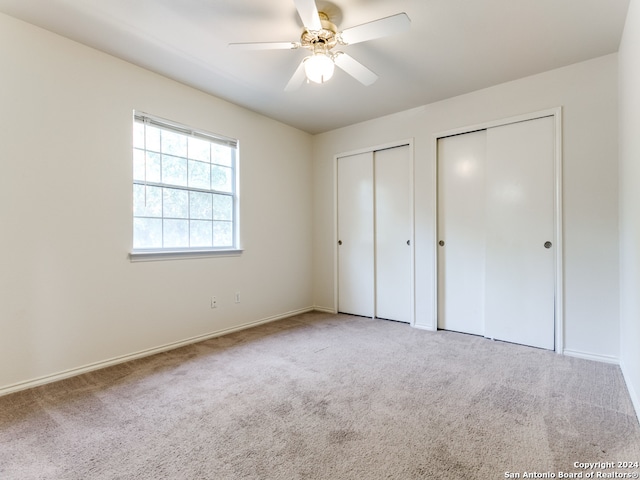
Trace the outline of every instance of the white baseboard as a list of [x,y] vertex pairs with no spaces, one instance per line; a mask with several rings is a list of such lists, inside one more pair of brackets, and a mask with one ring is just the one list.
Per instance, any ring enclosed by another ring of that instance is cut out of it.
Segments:
[[561,352],[565,355],[573,357],[601,362],[612,364],[619,365],[619,358],[614,356],[602,355],[595,354],[576,351],[566,349]]
[[633,384],[631,381],[631,376],[628,371],[623,361],[621,361],[620,365],[625,382],[633,405],[639,422],[640,422],[640,393],[635,389]]
[[9,394],[61,380],[122,363],[171,350],[210,339],[286,318],[319,309],[312,307],[308,307],[302,309],[291,311],[233,327],[217,331],[152,348],[98,362],[29,380],[10,385],[0,388],[0,396]]
[[337,313],[334,308],[325,307],[319,306],[315,306],[314,305],[313,310],[325,313],[335,314]]

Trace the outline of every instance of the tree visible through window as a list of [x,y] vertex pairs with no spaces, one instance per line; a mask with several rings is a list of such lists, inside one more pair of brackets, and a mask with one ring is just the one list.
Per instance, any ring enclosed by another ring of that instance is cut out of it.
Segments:
[[134,116],[133,135],[133,251],[157,251],[228,250],[237,248],[237,208],[236,187],[237,141],[198,131],[135,112]]

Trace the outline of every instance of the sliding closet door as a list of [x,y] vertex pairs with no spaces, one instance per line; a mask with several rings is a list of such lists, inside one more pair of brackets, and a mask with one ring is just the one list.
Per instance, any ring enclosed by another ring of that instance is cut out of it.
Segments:
[[412,259],[410,242],[412,233],[412,193],[410,163],[410,149],[408,145],[374,152],[375,202],[375,259],[376,281],[376,317],[410,323],[412,314],[411,309],[411,263]]
[[551,350],[555,347],[555,184],[555,117],[545,117],[490,128],[480,131],[438,139],[438,327]]
[[484,313],[485,239],[486,233],[484,200],[485,194],[486,130],[438,139],[438,328],[480,335],[484,335]]
[[487,129],[487,142],[486,243],[486,274],[485,335],[492,338],[554,350],[554,298],[555,288],[554,246],[554,171],[555,129],[553,116]]
[[338,158],[337,162],[338,176],[337,180],[338,198],[338,312],[374,317],[374,215],[373,152]]

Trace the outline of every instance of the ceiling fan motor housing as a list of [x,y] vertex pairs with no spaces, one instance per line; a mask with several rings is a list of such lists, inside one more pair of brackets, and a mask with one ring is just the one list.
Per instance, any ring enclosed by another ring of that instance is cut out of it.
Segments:
[[324,50],[330,50],[338,44],[338,31],[336,26],[328,20],[328,16],[322,12],[319,13],[322,29],[315,31],[305,29],[301,36],[301,46],[314,51],[316,46],[322,46]]

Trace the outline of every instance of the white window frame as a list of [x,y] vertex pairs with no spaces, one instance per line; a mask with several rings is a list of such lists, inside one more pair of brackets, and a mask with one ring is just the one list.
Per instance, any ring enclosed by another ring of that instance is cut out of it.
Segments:
[[[172,219],[169,215],[165,215],[164,200],[160,215],[149,217],[138,215],[132,207],[132,226],[137,218],[150,218],[162,220],[162,239],[163,247],[153,248],[132,248],[130,255],[131,261],[166,260],[182,258],[195,258],[217,256],[236,256],[241,254],[239,237],[238,164],[238,155],[239,149],[237,140],[193,128],[171,121],[140,112],[134,110],[133,117],[132,132],[137,124],[153,127],[186,137],[201,140],[231,148],[231,165],[224,166],[231,169],[231,192],[223,190],[216,190],[211,184],[209,188],[202,188],[186,185],[180,185],[163,181],[161,172],[160,181],[147,181],[146,159],[145,167],[144,180],[138,179],[134,173],[132,185],[134,191],[137,186],[144,186],[146,200],[146,187],[155,187],[162,188],[163,198],[165,190],[170,189],[188,192],[204,193],[214,195],[223,195],[232,197],[232,216],[231,220],[232,244],[221,246],[192,246],[184,247],[164,246],[165,239],[164,230],[165,221]],[[137,147],[132,140],[132,155],[134,167],[136,151],[142,151],[147,159],[147,151],[159,155],[164,162],[162,144],[159,152],[148,150],[146,145],[142,148]],[[180,217],[188,221],[191,229],[191,222],[198,219],[189,211],[186,218]],[[189,157],[188,151],[186,157],[173,157],[186,160],[188,179]],[[135,226],[132,230],[132,242],[134,241],[135,231]],[[214,218],[212,213],[211,220],[213,229]],[[211,159],[211,165],[216,164]],[[136,202],[134,197],[131,202]]]

